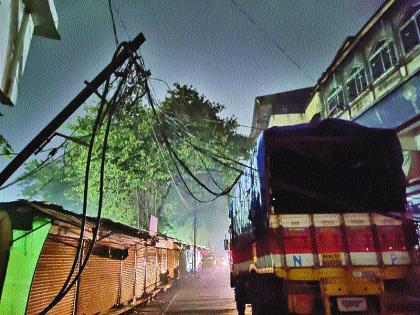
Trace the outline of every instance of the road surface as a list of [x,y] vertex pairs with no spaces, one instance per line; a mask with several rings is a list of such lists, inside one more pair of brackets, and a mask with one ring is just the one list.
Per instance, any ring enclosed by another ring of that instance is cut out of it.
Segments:
[[[220,268],[200,273],[199,278],[188,279],[179,282],[163,293],[159,294],[156,300],[146,306],[135,309],[132,314],[140,315],[163,314],[215,314],[232,315],[237,314],[233,290],[229,284],[229,269],[224,269]],[[250,307],[247,307],[247,314],[251,314]]]
[[[158,294],[156,300],[146,306],[139,307],[132,311],[131,315],[150,315],[158,314],[179,315],[183,314],[190,315],[194,314],[225,315],[237,315],[233,289],[229,286],[229,269],[225,269],[214,269],[200,274],[198,278],[187,279],[179,281],[165,292]],[[385,300],[386,307],[389,315],[420,315],[420,297],[409,296],[396,292],[387,292]],[[251,315],[250,306],[247,306],[246,314]]]

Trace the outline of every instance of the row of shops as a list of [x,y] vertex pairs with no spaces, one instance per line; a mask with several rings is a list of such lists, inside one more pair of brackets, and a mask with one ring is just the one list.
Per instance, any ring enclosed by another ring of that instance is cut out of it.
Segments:
[[[60,290],[70,271],[77,252],[82,217],[55,205],[20,200],[18,202],[0,203],[0,314],[39,314],[53,299]],[[193,247],[174,239],[163,235],[150,236],[148,232],[108,220],[103,218],[92,253],[79,279],[68,293],[48,314],[90,314],[103,313],[112,309],[133,306],[145,300],[161,286],[191,270]],[[82,254],[76,266],[76,275],[91,246],[92,233],[95,226],[93,218],[88,218],[85,230]],[[203,248],[197,250],[199,262]]]

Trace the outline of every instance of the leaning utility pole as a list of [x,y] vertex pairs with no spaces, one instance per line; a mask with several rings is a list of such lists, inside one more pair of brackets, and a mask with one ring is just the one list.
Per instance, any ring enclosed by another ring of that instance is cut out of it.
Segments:
[[136,50],[144,43],[145,39],[144,35],[141,33],[134,38],[134,39],[123,46],[121,50],[101,72],[90,82],[87,85],[63,110],[24,148],[20,152],[4,169],[0,174],[0,187],[4,184],[23,163],[48,139],[93,93],[98,94],[97,90],[127,59],[131,57]]

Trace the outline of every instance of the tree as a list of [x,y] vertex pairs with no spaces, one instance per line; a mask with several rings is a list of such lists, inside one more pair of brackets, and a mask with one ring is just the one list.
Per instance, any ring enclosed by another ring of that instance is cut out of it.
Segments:
[[13,152],[12,148],[5,138],[0,133],[0,154],[4,156],[9,157],[13,154]]
[[[150,108],[139,102],[136,106],[120,111],[114,116],[107,149],[105,178],[104,217],[124,223],[146,228],[151,214],[157,215],[159,219],[160,231],[166,233],[176,233],[183,230],[192,212],[186,211],[185,202],[196,208],[197,204],[182,183],[182,179],[196,195],[203,199],[209,199],[213,197],[195,183],[178,162],[179,173],[176,169],[167,146],[168,143],[193,174],[212,190],[220,190],[231,183],[239,173],[217,162],[213,155],[204,152],[212,152],[219,156],[227,156],[233,159],[246,159],[250,145],[250,139],[237,133],[237,123],[235,118],[220,118],[224,106],[210,101],[189,86],[176,84],[173,89],[169,90],[166,98],[157,108],[157,119]],[[22,182],[24,189],[23,194],[29,197],[39,192],[39,196],[46,200],[80,208],[84,187],[83,182],[87,152],[86,147],[69,141],[66,145],[65,163],[59,161],[44,168]],[[99,188],[100,150],[104,135],[103,127],[97,135],[93,152],[89,190],[89,214],[95,214]],[[86,141],[89,137],[96,114],[96,106],[88,108],[83,115],[67,126],[73,137]],[[40,161],[34,161],[25,166],[28,172],[39,166]],[[56,177],[52,186],[47,182]],[[200,153],[194,146],[205,150]]]

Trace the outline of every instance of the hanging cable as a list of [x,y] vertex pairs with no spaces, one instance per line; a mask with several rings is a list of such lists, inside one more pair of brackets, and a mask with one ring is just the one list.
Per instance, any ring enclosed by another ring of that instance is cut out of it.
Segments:
[[174,177],[164,156],[163,151],[159,142],[156,135],[154,128],[152,126],[152,132],[156,145],[157,143],[158,150],[162,158],[163,163],[165,166],[171,179],[180,198],[180,199],[186,208],[191,211],[193,210],[189,204],[184,198],[177,185]]
[[[168,149],[169,155],[180,177],[180,178],[187,190],[193,198],[200,202],[208,202],[201,199],[195,196],[190,189],[187,184],[182,175],[178,166],[178,163],[190,177],[194,179],[195,182],[205,190],[214,196],[213,201],[214,200],[222,196],[228,195],[230,191],[234,186],[239,179],[243,171],[238,170],[240,173],[233,183],[223,191],[220,194],[214,191],[206,185],[197,177],[191,171],[184,161],[180,158],[176,152],[172,147],[165,133],[162,129],[162,125],[158,115],[155,107],[153,98],[148,84],[147,78],[144,83],[144,88],[147,99],[152,111],[158,126],[160,126],[159,130],[166,148]],[[139,63],[136,63],[137,67],[140,68],[140,71],[144,71],[144,66],[141,58],[138,58]]]
[[[117,104],[121,101],[125,101],[125,99],[118,99],[121,89],[125,85],[128,71],[125,71],[125,75],[121,72],[117,72],[123,76],[118,85],[110,101],[106,102],[106,98],[109,88],[110,77],[106,82],[103,94],[93,128],[92,136],[89,145],[85,174],[85,183],[83,204],[82,225],[77,251],[72,268],[62,288],[59,292],[46,308],[40,314],[45,314],[59,302],[71,289],[79,279],[89,259],[94,247],[100,226],[101,214],[103,203],[103,190],[106,152],[112,117],[115,112]],[[89,178],[90,168],[90,164],[92,157],[93,146],[96,135],[100,128],[103,115],[108,115],[108,120],[102,146],[101,162],[100,175],[99,196],[97,216],[93,233],[92,241],[85,258],[79,268],[78,272],[74,277],[70,284],[69,283],[74,273],[75,267],[83,249],[83,238],[86,222],[87,198]],[[104,104],[108,104],[108,108],[104,109]],[[126,44],[121,42],[121,46]],[[126,67],[127,70],[131,62]]]
[[[172,147],[166,135],[160,127],[160,132],[166,147],[177,171],[180,177],[180,178],[187,190],[193,198],[202,203],[204,202],[208,202],[210,201],[205,201],[195,196],[190,189],[187,184],[182,175],[178,166],[178,163],[190,177],[194,179],[195,182],[205,190],[216,197],[212,201],[220,197],[228,194],[235,184],[239,179],[241,174],[238,175],[233,184],[228,187],[220,193],[215,192],[207,186],[197,177],[191,171],[184,161],[180,158],[176,152]],[[147,98],[158,125],[161,126],[161,123],[155,108],[154,101],[151,95],[147,80],[145,80],[145,89]]]
[[[221,154],[215,153],[209,150],[204,149],[204,145],[198,146],[194,144],[186,138],[182,136],[179,132],[176,134],[182,138],[197,151],[207,156],[209,156],[215,161],[238,172],[242,172],[242,170],[234,167],[220,160],[221,159],[229,161],[238,165],[245,168],[250,168],[250,166],[228,157]],[[195,140],[199,140],[197,137],[189,132],[187,127],[183,123],[183,122],[171,116],[167,115],[165,111],[158,111],[169,119],[182,130],[191,138]]]
[[57,294],[49,304],[40,314],[45,314],[59,302],[63,297],[69,283],[73,275],[83,248],[83,242],[85,230],[87,211],[87,205],[88,191],[89,181],[90,167],[93,150],[94,143],[99,127],[105,104],[105,97],[108,92],[109,84],[109,77],[105,84],[105,87],[103,95],[104,97],[101,101],[99,105],[98,111],[92,128],[92,132],[90,140],[89,145],[87,156],[85,169],[84,188],[83,201],[82,214],[81,231],[79,237],[76,253],[74,258],[73,263],[68,275],[61,288]]

